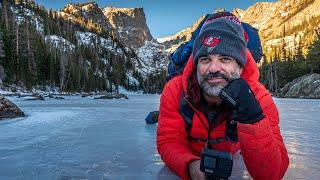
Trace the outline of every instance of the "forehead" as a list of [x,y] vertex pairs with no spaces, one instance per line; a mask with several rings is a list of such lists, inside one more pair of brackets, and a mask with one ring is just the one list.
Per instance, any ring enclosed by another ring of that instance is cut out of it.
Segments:
[[234,58],[226,55],[218,54],[212,54],[203,56],[201,57],[204,57],[213,59],[218,58],[228,58],[232,60],[236,61]]

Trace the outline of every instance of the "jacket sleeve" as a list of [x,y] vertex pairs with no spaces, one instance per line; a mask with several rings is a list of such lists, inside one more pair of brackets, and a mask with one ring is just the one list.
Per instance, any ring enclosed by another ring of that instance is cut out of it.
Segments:
[[187,140],[187,133],[185,128],[186,126],[184,121],[179,111],[179,105],[180,97],[181,93],[176,92],[183,88],[176,88],[177,80],[179,78],[174,78],[166,84],[160,99],[160,112],[158,124],[157,137],[157,148],[159,153],[161,157],[168,167],[178,175],[184,179],[189,179],[188,170],[188,166],[191,161],[201,159],[192,153],[189,148],[189,144]]
[[263,88],[264,93],[261,97],[257,98],[260,104],[262,109],[265,116],[262,120],[256,123],[252,124],[238,124],[238,135],[241,149],[241,153],[243,157],[246,166],[249,172],[253,179],[263,179],[274,180],[281,179],[284,175],[288,167],[289,161],[287,151],[284,144],[283,139],[280,132],[279,123],[279,114],[276,105],[275,105],[271,96],[259,82],[259,88]]

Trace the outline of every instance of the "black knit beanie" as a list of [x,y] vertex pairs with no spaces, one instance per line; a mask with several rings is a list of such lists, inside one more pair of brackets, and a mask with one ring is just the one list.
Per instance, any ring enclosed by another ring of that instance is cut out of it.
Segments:
[[207,56],[211,54],[220,54],[234,58],[242,67],[246,64],[246,43],[244,35],[244,31],[240,21],[237,17],[230,13],[226,12],[221,12],[209,16],[203,26],[199,34],[195,40],[193,48],[193,58],[196,65],[199,57],[203,56]]

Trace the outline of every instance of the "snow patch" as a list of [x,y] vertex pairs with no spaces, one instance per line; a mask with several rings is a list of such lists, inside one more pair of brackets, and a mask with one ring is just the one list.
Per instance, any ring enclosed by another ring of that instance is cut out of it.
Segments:
[[283,11],[280,13],[281,17],[284,17],[288,15],[289,13],[285,11]]
[[[177,34],[173,35],[160,38],[155,39],[160,43],[163,43],[169,41],[176,40],[177,38]],[[185,31],[187,30],[181,30],[183,31],[179,32],[179,34],[184,32]]]
[[88,60],[86,60],[87,65],[90,66],[91,66],[91,62]]
[[320,80],[317,80],[312,83],[316,84],[314,83],[320,83]]
[[140,62],[140,63],[138,67],[143,76],[147,76],[148,74],[157,73],[163,69],[165,68],[168,63],[168,56],[166,52],[163,52],[164,46],[154,41],[146,41],[144,46],[138,49],[137,54],[139,58]]
[[139,81],[135,78],[133,77],[132,72],[127,72],[126,75],[128,79],[129,83],[129,85],[139,86],[137,85],[139,85]]
[[119,87],[119,93],[127,95],[136,95],[143,94],[143,91],[141,90],[135,92],[126,90],[124,87],[120,86]]
[[65,52],[69,51],[73,51],[75,49],[75,45],[74,45],[70,42],[62,37],[55,35],[49,35],[45,36],[45,41],[50,43],[54,45],[55,47],[59,49],[63,48],[64,53]]
[[108,63],[107,59],[103,58],[101,60],[104,64],[105,65],[109,64]]
[[100,71],[102,70],[98,70],[93,73],[96,77],[97,76],[101,78],[103,75],[104,74]]
[[82,32],[78,31],[77,30],[76,35],[78,42],[79,45],[83,44],[86,45],[93,47],[96,47],[96,45],[100,45],[104,48],[114,52],[118,54],[123,55],[124,53],[122,49],[121,48],[117,48],[116,49],[117,45],[111,38],[112,37],[106,38],[101,37],[94,33],[88,32]]

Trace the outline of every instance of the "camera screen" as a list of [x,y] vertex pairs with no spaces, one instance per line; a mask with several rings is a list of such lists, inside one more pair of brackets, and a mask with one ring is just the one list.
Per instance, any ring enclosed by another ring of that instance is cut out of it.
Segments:
[[211,167],[209,168],[215,169],[216,167],[216,158],[210,157],[206,157],[204,163],[205,167]]

